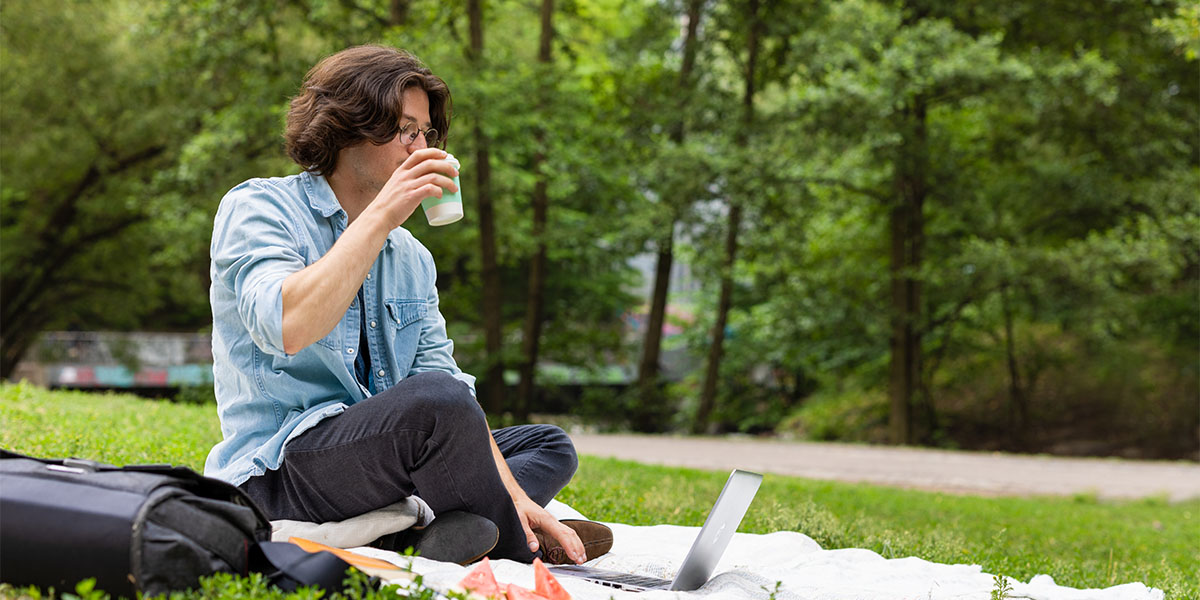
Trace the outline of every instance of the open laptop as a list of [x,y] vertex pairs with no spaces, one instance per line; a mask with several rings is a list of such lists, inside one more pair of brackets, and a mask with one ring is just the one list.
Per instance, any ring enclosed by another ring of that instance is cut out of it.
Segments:
[[553,574],[580,578],[603,585],[629,591],[666,590],[689,591],[697,589],[707,582],[749,507],[762,481],[762,475],[744,470],[733,470],[673,581],[589,567],[569,565],[549,567]]

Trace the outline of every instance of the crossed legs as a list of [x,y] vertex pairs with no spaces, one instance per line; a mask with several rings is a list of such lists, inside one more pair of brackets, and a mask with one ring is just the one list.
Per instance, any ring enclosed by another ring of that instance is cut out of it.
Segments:
[[[249,480],[241,486],[272,518],[318,522],[341,521],[397,502],[410,495],[418,495],[437,513],[461,510],[487,517],[500,529],[499,541],[489,556],[530,562],[534,556],[527,548],[522,525],[493,461],[485,417],[466,384],[444,373],[429,372],[409,377],[386,391],[349,407],[343,414],[325,420],[287,443],[281,468]],[[545,506],[570,480],[578,463],[568,435],[554,426],[528,425],[498,430],[493,434],[516,480],[533,500]]]

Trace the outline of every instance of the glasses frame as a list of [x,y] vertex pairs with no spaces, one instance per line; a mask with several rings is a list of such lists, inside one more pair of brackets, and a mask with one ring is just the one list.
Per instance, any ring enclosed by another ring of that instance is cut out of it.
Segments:
[[416,121],[407,121],[401,128],[398,134],[406,147],[415,142],[418,134],[423,135],[428,147],[436,147],[441,140],[439,132],[432,126],[423,130],[417,125]]

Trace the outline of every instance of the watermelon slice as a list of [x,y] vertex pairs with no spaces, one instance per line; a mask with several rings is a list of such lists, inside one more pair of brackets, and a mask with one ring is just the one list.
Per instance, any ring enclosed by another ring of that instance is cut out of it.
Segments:
[[539,558],[535,558],[533,564],[535,579],[535,592],[549,600],[570,600],[571,596],[566,591]]
[[549,600],[539,594],[522,587],[512,584],[508,584],[506,587],[507,600]]
[[488,597],[496,597],[501,594],[501,590],[495,578],[489,560],[486,556],[466,577],[459,582],[458,586],[464,590]]

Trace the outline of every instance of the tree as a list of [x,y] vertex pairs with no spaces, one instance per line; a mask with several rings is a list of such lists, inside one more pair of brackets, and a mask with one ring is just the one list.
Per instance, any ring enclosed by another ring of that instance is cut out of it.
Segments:
[[[764,338],[797,348],[782,359],[815,373],[837,369],[826,385],[838,386],[837,378],[862,377],[868,386],[891,382],[893,436],[898,441],[927,441],[944,426],[933,403],[963,404],[950,393],[984,393],[978,364],[997,365],[1005,374],[1010,428],[1027,428],[1033,420],[1040,380],[1066,365],[1038,348],[1046,343],[1037,328],[1051,325],[1069,339],[1126,339],[1147,320],[1127,311],[1165,291],[1191,264],[1178,225],[1191,219],[1182,208],[1186,165],[1195,161],[1196,147],[1184,132],[1196,113],[1194,83],[1181,59],[1161,60],[1164,40],[1149,30],[1157,15],[1170,14],[1173,6],[1102,6],[912,2],[901,7],[865,2],[845,2],[826,6],[802,40],[793,69],[800,78],[785,102],[793,117],[777,131],[781,139],[807,141],[803,148],[779,142],[763,155],[780,157],[764,169],[800,186],[818,202],[808,227],[798,230],[795,220],[779,224],[793,234],[771,233],[760,242],[773,244],[775,264],[745,263],[758,276],[754,292],[765,301],[750,311]],[[1131,223],[1149,212],[1158,215],[1167,237]],[[974,379],[948,385],[946,369],[973,365]],[[1178,254],[1173,268],[1152,267],[1155,256]],[[884,330],[895,347],[881,348],[877,341]],[[1105,327],[1080,327],[1094,314]],[[1191,318],[1169,319],[1186,330]],[[1119,230],[1129,243],[1114,243]],[[1096,336],[1088,330],[1122,332]]]
[[[527,419],[529,407],[533,404],[535,385],[535,375],[544,316],[544,292],[547,264],[547,247],[544,239],[549,201],[547,195],[548,177],[543,167],[546,160],[545,130],[538,128],[536,132],[536,151],[531,169],[536,177],[532,201],[532,233],[536,247],[530,267],[519,386],[516,404],[516,413],[519,419]],[[538,56],[538,74],[542,84],[538,86],[538,110],[545,113],[547,103],[546,95],[553,93],[552,49],[554,0],[542,0],[540,12],[540,34]]]
[[196,280],[176,271],[188,258],[173,252],[172,244],[188,241],[196,204],[171,205],[163,199],[164,181],[160,171],[181,153],[182,143],[201,124],[198,113],[190,105],[198,96],[175,87],[180,81],[160,72],[151,55],[175,51],[174,43],[130,32],[130,15],[138,5],[124,2],[81,3],[64,10],[48,11],[37,2],[5,2],[0,20],[5,67],[3,71],[4,141],[0,162],[5,170],[0,190],[0,232],[5,250],[0,258],[0,319],[4,326],[0,375],[7,378],[38,334],[45,329],[82,326],[125,328],[168,304],[173,306],[162,326],[185,324],[206,312],[195,298],[171,298],[174,288],[195,289]]
[[[476,118],[473,134],[476,147],[475,181],[479,215],[479,236],[482,276],[481,312],[486,343],[486,369],[484,374],[483,403],[490,414],[499,414],[504,406],[504,363],[502,359],[502,328],[501,305],[503,296],[497,257],[497,248],[495,232],[495,217],[491,187],[490,140],[480,124],[486,117],[480,113]],[[470,46],[467,54],[475,77],[485,77],[483,0],[468,0],[468,13],[470,33]],[[484,106],[478,105],[475,109],[482,111]]]
[[[716,319],[713,325],[704,381],[693,431],[698,433],[708,428],[710,415],[713,409],[715,402],[727,320],[731,306],[733,283],[733,270],[736,265],[739,232],[744,199],[731,198],[730,202],[721,273],[720,296],[716,310]],[[759,0],[749,0],[746,10],[748,21],[748,32],[744,73],[744,89],[737,143],[744,148],[748,144],[749,131],[754,127],[755,116],[754,101],[758,77],[757,71],[761,38],[764,28],[764,17],[760,13]]]
[[[661,348],[671,271],[674,261],[674,246],[675,230],[680,220],[680,214],[693,200],[685,187],[680,186],[673,189],[662,190],[661,198],[673,198],[672,202],[679,205],[668,208],[666,223],[656,240],[656,254],[655,273],[641,357],[638,368],[637,385],[641,404],[655,406],[662,401],[658,392]],[[670,126],[670,143],[676,146],[682,145],[685,139],[687,122],[686,115],[690,112],[694,83],[694,72],[699,41],[698,34],[704,6],[703,0],[688,0],[685,8],[687,23],[683,45],[683,56],[678,75],[678,105],[674,121]],[[644,421],[637,424],[641,430],[652,428],[654,424]],[[655,412],[642,410],[641,415]]]

